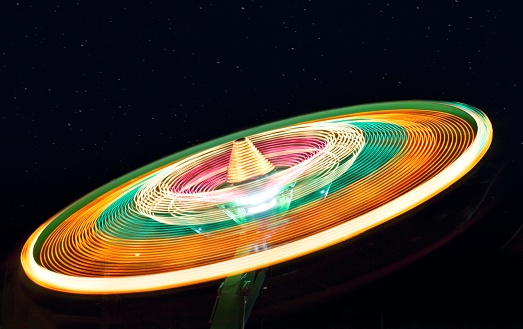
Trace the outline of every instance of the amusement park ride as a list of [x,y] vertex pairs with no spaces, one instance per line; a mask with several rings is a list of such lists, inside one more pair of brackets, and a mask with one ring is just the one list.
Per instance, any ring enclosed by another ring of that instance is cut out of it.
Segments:
[[21,261],[26,275],[35,283],[45,288],[70,294],[106,295],[124,294],[173,289],[221,280],[214,306],[209,312],[211,328],[241,328],[245,326],[266,279],[267,268],[333,247],[403,214],[442,192],[469,172],[487,152],[492,139],[492,126],[483,112],[471,106],[460,103],[432,101],[403,101],[360,105],[309,114],[242,131],[174,154],[130,173],[92,192],[55,215],[34,232],[23,246]]

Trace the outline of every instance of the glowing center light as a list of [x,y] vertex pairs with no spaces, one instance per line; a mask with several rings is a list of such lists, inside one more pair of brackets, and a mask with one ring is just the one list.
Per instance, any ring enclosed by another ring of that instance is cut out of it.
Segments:
[[255,192],[238,198],[231,202],[219,205],[229,217],[237,223],[243,223],[249,220],[258,219],[262,217],[281,215],[285,213],[289,208],[292,200],[293,188],[295,185],[295,181],[282,187],[275,187],[259,192]]
[[261,203],[255,206],[251,206],[247,208],[247,213],[248,215],[257,214],[268,210],[275,206],[277,204],[277,200],[274,198],[269,201],[270,202],[262,203]]
[[[271,189],[263,192],[248,196],[240,198],[236,200],[237,203],[242,206],[246,206],[250,208],[254,208],[250,206],[255,206],[263,204],[267,204],[266,202],[270,200],[270,204],[271,203],[274,205],[273,201],[276,199],[274,197],[278,194],[278,190],[277,188],[273,188]],[[258,210],[260,211],[255,211],[257,212],[262,211],[264,210]]]
[[[230,218],[238,224],[265,216],[272,216],[281,214],[289,209],[292,198],[292,190],[297,181],[293,181],[282,186],[278,180],[271,180],[271,176],[276,174],[280,171],[284,171],[288,168],[276,168],[256,147],[247,137],[236,140],[233,144],[230,159],[227,171],[227,182],[221,185],[218,189],[232,186],[236,184],[245,191],[245,195],[240,196],[233,201],[219,205]],[[249,188],[248,182],[259,181],[266,181],[266,183]],[[288,170],[286,175],[292,175],[294,171]]]

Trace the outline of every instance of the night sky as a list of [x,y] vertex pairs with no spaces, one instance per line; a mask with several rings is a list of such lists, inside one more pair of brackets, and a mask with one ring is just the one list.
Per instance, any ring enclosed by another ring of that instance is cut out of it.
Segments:
[[[438,266],[446,263],[445,258],[459,250],[461,256],[474,261],[469,270],[463,269],[457,277],[474,283],[456,295],[485,288],[485,283],[511,277],[523,267],[523,239],[516,234],[523,221],[518,207],[523,199],[521,170],[523,146],[521,96],[523,92],[523,25],[521,6],[517,1],[264,1],[164,1],[7,1],[0,3],[0,133],[2,185],[3,258],[18,247],[31,232],[53,214],[104,183],[158,159],[197,144],[257,125],[312,112],[356,104],[397,100],[418,99],[464,102],[483,110],[493,122],[495,135],[489,165],[503,169],[498,175],[504,196],[487,214],[487,224],[430,256]],[[379,296],[378,290],[382,288],[392,292],[397,284],[413,277],[426,279],[433,265],[423,265],[376,283],[354,297]],[[502,287],[492,288],[483,304],[494,298],[508,300],[515,292],[523,292],[522,284],[513,288],[509,279]],[[405,317],[410,327],[426,328],[413,311]],[[492,233],[505,226],[504,233],[490,240],[488,225],[492,225]],[[439,282],[443,286],[453,281],[449,269]],[[496,269],[484,261],[497,255]],[[508,325],[523,324],[508,316]],[[495,313],[489,321],[502,323]],[[340,320],[337,328],[349,327]],[[457,258],[452,265],[462,264]],[[471,318],[462,321],[477,323]]]

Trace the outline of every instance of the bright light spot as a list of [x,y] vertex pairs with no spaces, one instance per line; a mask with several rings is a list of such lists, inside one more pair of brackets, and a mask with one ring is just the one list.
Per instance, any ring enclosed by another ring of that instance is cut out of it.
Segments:
[[257,205],[275,197],[278,193],[278,189],[277,188],[273,188],[271,189],[263,192],[248,196],[240,198],[237,201],[238,204],[242,206]]
[[259,213],[270,209],[274,207],[277,203],[277,199],[275,197],[268,202],[264,203],[251,207],[247,208],[247,212],[249,215]]

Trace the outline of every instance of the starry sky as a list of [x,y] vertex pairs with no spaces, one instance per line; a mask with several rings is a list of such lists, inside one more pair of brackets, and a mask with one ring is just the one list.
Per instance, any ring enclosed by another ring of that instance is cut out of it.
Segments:
[[518,97],[521,91],[523,30],[516,4],[487,1],[452,1],[435,2],[339,1],[326,2],[318,1],[229,1],[223,4],[206,1],[194,1],[175,4],[165,2],[81,1],[3,1],[0,10],[0,72],[1,132],[4,179],[4,199],[9,206],[6,220],[25,231],[70,202],[108,181],[152,161],[185,148],[229,133],[291,116],[337,107],[370,102],[407,99],[426,99],[460,101],[482,108],[505,131],[513,118],[521,118]]
[[[54,213],[102,184],[158,159],[193,145],[261,124],[302,114],[349,105],[393,100],[422,99],[464,102],[482,109],[494,123],[495,143],[503,162],[521,163],[523,136],[518,126],[523,118],[520,100],[523,89],[523,22],[518,1],[472,1],[454,0],[428,1],[222,1],[17,1],[7,0],[0,3],[0,124],[1,168],[4,175],[2,193],[3,223],[10,228],[1,232],[5,245],[14,246]],[[519,169],[509,173],[518,182],[523,181]]]

